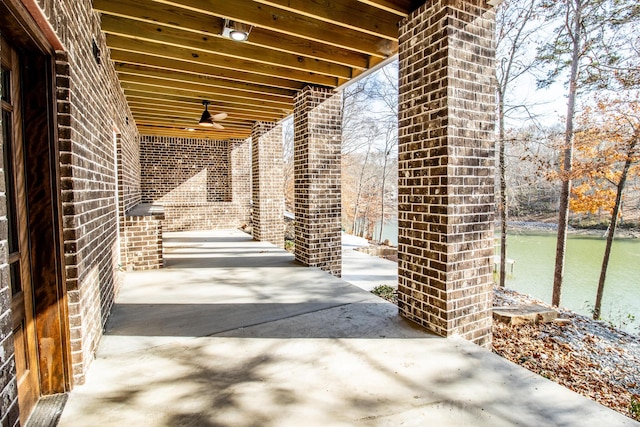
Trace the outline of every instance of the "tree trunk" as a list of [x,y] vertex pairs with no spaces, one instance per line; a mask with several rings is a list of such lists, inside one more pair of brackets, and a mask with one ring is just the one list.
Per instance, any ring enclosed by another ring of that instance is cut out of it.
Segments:
[[[532,33],[526,29],[536,5],[535,0],[531,0],[525,4],[523,1],[513,3],[505,2],[501,7],[504,14],[500,14],[501,18],[497,23],[500,28],[501,32],[508,26],[507,32],[514,28],[517,30],[514,38],[508,42],[507,50],[510,54],[501,60],[501,66],[496,68],[498,112],[499,140],[499,207],[501,218],[501,224],[499,282],[499,287],[505,287],[506,280],[507,246],[508,201],[507,196],[505,151],[506,147],[505,134],[505,118],[506,114],[504,97],[513,81],[512,76],[513,70],[518,74],[529,67],[522,68],[522,64],[518,59],[518,52],[522,50],[524,42]],[[514,9],[515,14],[510,14],[506,11]],[[499,38],[497,42],[508,40]],[[502,75],[497,71],[502,69]]]
[[500,182],[500,199],[501,227],[500,250],[499,287],[505,287],[506,279],[507,244],[507,205],[506,182],[505,147],[504,114],[504,103],[502,91],[498,89],[498,94],[499,98],[498,103],[499,125],[499,160]]
[[610,255],[611,250],[618,221],[618,218],[622,203],[622,195],[627,178],[628,173],[633,159],[631,153],[633,153],[637,140],[630,147],[629,155],[625,162],[617,188],[616,196],[613,210],[608,232],[604,255],[598,285],[596,299],[593,311],[593,319],[598,320],[601,315],[601,307],[604,288]]
[[564,147],[564,156],[561,171],[562,184],[560,198],[558,222],[557,241],[552,300],[552,306],[560,306],[561,290],[563,280],[569,213],[569,202],[571,190],[571,177],[573,150],[573,130],[577,92],[578,67],[582,48],[581,29],[582,0],[575,0],[575,13],[572,32],[573,38],[572,60],[570,74]]
[[384,220],[385,189],[386,179],[386,172],[388,155],[388,151],[385,146],[385,156],[383,166],[382,180],[381,197],[381,209],[380,224],[379,237],[378,242],[382,243],[382,239]]
[[357,215],[358,215],[359,206],[362,188],[362,183],[365,170],[367,164],[371,146],[371,144],[369,144],[363,165],[361,169],[360,175],[358,183],[358,189],[354,206],[354,216],[352,225],[351,234],[357,235],[357,233],[355,232],[358,219]]

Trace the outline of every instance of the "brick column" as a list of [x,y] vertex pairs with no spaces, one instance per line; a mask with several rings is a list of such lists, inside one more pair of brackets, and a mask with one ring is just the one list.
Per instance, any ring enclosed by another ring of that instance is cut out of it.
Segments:
[[341,107],[341,94],[335,94],[330,90],[307,87],[296,96],[294,110],[294,176],[295,188],[294,192],[295,210],[295,256],[298,261],[310,266],[315,266],[336,276],[341,276]]
[[256,122],[253,127],[251,136],[252,146],[252,189],[253,209],[252,216],[253,238],[259,241],[267,241],[279,247],[284,247],[284,188],[282,126],[274,123]]
[[250,220],[250,215],[251,189],[252,184],[251,179],[251,144],[249,140],[230,140],[229,145],[230,178],[231,194],[231,200],[237,207],[240,224],[247,224]]
[[399,31],[399,260],[399,307],[402,315],[443,336],[457,335],[487,347],[491,342],[491,323],[494,198],[494,147],[493,134],[494,112],[494,30],[495,14],[485,0],[430,0],[402,22]]

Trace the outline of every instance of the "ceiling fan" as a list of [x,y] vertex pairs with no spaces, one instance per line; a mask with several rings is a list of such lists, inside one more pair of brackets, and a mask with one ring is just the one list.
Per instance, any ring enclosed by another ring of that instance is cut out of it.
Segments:
[[208,127],[212,127],[216,129],[223,130],[224,128],[223,126],[215,122],[223,120],[227,117],[227,113],[220,113],[213,115],[208,111],[208,106],[210,102],[204,99],[202,102],[205,108],[200,119],[199,124],[201,126]]

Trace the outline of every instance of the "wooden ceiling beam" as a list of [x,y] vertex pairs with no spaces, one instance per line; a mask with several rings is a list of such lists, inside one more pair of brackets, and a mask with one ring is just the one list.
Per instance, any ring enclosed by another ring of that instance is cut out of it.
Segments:
[[[193,120],[174,118],[169,118],[139,117],[133,117],[137,125],[170,125],[179,127],[182,126],[187,128],[189,127],[198,128],[198,120]],[[221,122],[216,122],[223,126],[228,131],[233,131],[244,132],[248,130],[250,132],[253,124],[243,125],[245,126]]]
[[211,86],[187,82],[179,82],[151,77],[131,75],[122,73],[118,75],[124,89],[125,84],[135,84],[139,87],[143,86],[160,89],[158,91],[166,93],[166,90],[179,91],[183,91],[186,93],[199,93],[211,97],[225,97],[241,103],[251,103],[254,101],[269,106],[284,108],[289,108],[293,103],[293,97],[285,97],[266,94],[255,94],[222,87]]
[[352,68],[326,61],[322,61],[253,45],[246,43],[239,43],[220,36],[204,36],[191,32],[166,26],[113,16],[105,15],[102,19],[102,30],[106,33],[134,39],[158,43],[169,46],[188,49],[235,59],[305,72],[315,73],[340,78],[350,78],[352,74]]
[[111,50],[111,57],[116,63],[116,68],[122,65],[133,65],[151,67],[171,72],[188,73],[205,77],[210,76],[229,81],[230,83],[237,82],[241,83],[293,90],[298,90],[303,88],[305,84],[291,80],[259,75],[242,71],[233,70],[211,66],[204,63],[187,62],[177,59],[154,56],[142,53],[117,50]]
[[[135,113],[148,113],[166,115],[177,115],[187,117],[197,117],[199,118],[203,110],[202,106],[197,109],[187,109],[175,104],[167,105],[166,103],[163,105],[148,101],[144,102],[133,100],[130,104],[131,111]],[[241,110],[235,110],[233,111],[227,110],[223,112],[229,113],[229,118],[226,120],[245,121],[252,122],[265,119],[272,120],[276,119],[275,115],[264,114],[257,118],[257,113],[246,113]],[[213,110],[209,107],[209,111],[214,115],[220,111]]]
[[203,100],[207,100],[211,102],[209,107],[210,111],[226,112],[233,111],[243,111],[247,113],[258,113],[268,115],[272,115],[276,117],[284,117],[290,113],[280,108],[272,108],[261,105],[240,104],[223,101],[219,98],[207,98],[203,96],[191,96],[182,92],[175,94],[171,94],[160,92],[143,91],[134,89],[129,89],[125,88],[124,91],[128,101],[133,99],[148,100],[155,100],[169,104],[177,101],[178,102],[201,105]]
[[400,18],[396,15],[385,10],[376,8],[364,3],[358,3],[351,1],[334,0],[329,3],[305,0],[255,0],[256,2],[282,9],[314,19],[337,25],[366,33],[393,41],[397,41],[398,35],[398,23]]
[[141,125],[137,127],[141,135],[177,137],[201,139],[220,140],[243,139],[250,137],[250,132],[231,132],[224,130],[194,129],[191,131],[183,128],[150,126],[146,125]]
[[[196,116],[183,116],[174,114],[170,115],[153,112],[141,112],[137,111],[133,113],[137,122],[142,119],[157,120],[163,120],[163,119],[184,121],[184,122],[193,126],[197,125],[200,118],[200,113]],[[227,118],[227,119],[216,122],[226,127],[233,127],[244,128],[251,127],[254,122],[247,120],[242,121]]]
[[[167,120],[148,118],[133,118],[138,126],[154,126],[173,127],[179,129],[181,128],[185,130],[192,129],[199,129],[204,127],[198,125],[198,122],[183,120],[174,120],[176,119]],[[253,125],[243,126],[236,126],[218,122],[217,122],[225,128],[223,129],[211,129],[215,131],[222,131],[231,132],[239,134],[250,134]]]
[[[171,120],[182,120],[193,125],[197,124],[200,118],[200,113],[192,115],[184,113],[183,114],[177,113],[168,113],[160,111],[138,110],[132,108],[132,112],[137,121],[142,118],[159,120],[165,118]],[[238,127],[246,128],[247,126],[251,127],[255,121],[238,119],[232,116],[228,116],[225,120],[215,121],[225,126]]]
[[152,121],[142,122],[136,124],[139,128],[147,126],[155,126],[159,128],[164,128],[189,131],[189,129],[199,130],[203,130],[206,132],[221,132],[232,133],[238,135],[249,135],[251,131],[251,128],[233,128],[217,129],[213,129],[205,128],[196,124],[173,123],[161,122],[156,123]]
[[[201,105],[196,108],[189,108],[175,101],[170,103],[152,99],[141,99],[130,97],[128,103],[133,113],[143,113],[148,112],[166,115],[176,114],[184,116],[195,117],[199,118],[203,110]],[[263,120],[270,121],[275,121],[279,119],[279,116],[274,114],[254,112],[247,112],[242,109],[235,109],[225,108],[224,112],[228,113],[230,119],[251,121],[250,122]],[[222,112],[210,107],[209,110],[212,114]]]
[[265,102],[258,99],[240,99],[227,96],[214,92],[204,92],[196,90],[175,89],[167,87],[152,86],[138,83],[126,82],[121,82],[121,86],[126,91],[136,91],[140,93],[153,93],[166,96],[169,95],[189,97],[196,99],[200,102],[203,100],[214,100],[243,107],[245,106],[252,107],[259,110],[266,109],[273,111],[290,112],[293,108],[293,103],[288,105],[281,103]]
[[397,15],[401,18],[405,17],[417,7],[425,1],[420,2],[413,0],[357,0],[360,2]]
[[[151,95],[156,94],[158,99],[162,99],[163,94],[165,98],[169,95],[183,99],[185,104],[189,100],[192,105],[197,105],[199,109],[203,101],[215,101],[222,105],[233,106],[237,109],[243,109],[248,108],[254,111],[264,111],[279,115],[283,111],[288,111],[292,108],[293,102],[288,103],[280,102],[276,103],[272,102],[266,102],[260,97],[251,98],[247,97],[242,98],[230,96],[224,91],[213,91],[201,90],[197,88],[173,87],[169,85],[160,85],[139,80],[137,81],[127,81],[123,80],[121,83],[125,93],[134,96],[136,92],[142,94],[147,94]],[[170,103],[172,106],[176,103],[172,101]]]
[[200,84],[206,86],[218,87],[225,88],[244,93],[253,94],[261,94],[290,99],[296,95],[297,91],[284,89],[267,87],[258,85],[243,83],[238,83],[206,75],[201,75],[171,71],[142,66],[127,64],[117,64],[116,69],[118,74],[143,77],[150,77],[178,83],[187,83]]
[[[210,37],[219,36],[222,32],[222,20],[207,15],[171,5],[156,3],[151,0],[137,0],[133,3],[129,0],[93,0],[94,10],[101,12],[103,16],[112,15],[175,28]],[[265,48],[335,63],[354,68],[364,69],[369,66],[369,55],[362,53],[303,38],[275,32],[261,28],[253,28],[249,39],[245,43]]]
[[[101,12],[102,26],[110,51],[103,56],[113,60],[131,112],[141,134],[170,135],[188,138],[241,139],[248,137],[255,121],[278,121],[291,113],[295,94],[307,85],[335,88],[396,53],[397,49],[397,24],[420,0],[235,0],[231,1],[191,0],[91,0],[95,10]],[[212,113],[225,112],[229,115],[221,124],[227,127],[224,131],[199,129],[197,122],[202,112],[202,100],[212,101],[209,109]],[[249,40],[241,44],[221,36],[224,18],[251,25],[252,29]]]
[[381,39],[373,35],[307,17],[293,12],[248,0],[219,1],[201,0],[154,0],[159,3],[171,5],[206,14],[230,19],[273,31],[328,44],[338,47],[348,49],[375,56],[388,57],[393,55],[397,50],[397,40]]
[[[174,106],[193,105],[197,105],[201,108],[203,99],[182,96],[166,95],[155,93],[142,92],[133,90],[125,90],[125,94],[127,98],[127,102],[138,103],[145,102],[154,104],[159,102],[168,105]],[[270,117],[277,118],[284,117],[281,109],[273,109],[248,105],[231,104],[226,102],[222,102],[218,99],[210,99],[209,111],[242,113],[249,116]]]
[[239,70],[271,77],[288,79],[306,83],[332,87],[336,87],[338,78],[302,71],[288,69],[272,65],[258,63],[246,60],[222,56],[212,53],[181,47],[169,47],[163,44],[144,40],[139,40],[112,34],[107,34],[107,43],[111,49],[121,50],[188,62],[207,64],[232,70]]

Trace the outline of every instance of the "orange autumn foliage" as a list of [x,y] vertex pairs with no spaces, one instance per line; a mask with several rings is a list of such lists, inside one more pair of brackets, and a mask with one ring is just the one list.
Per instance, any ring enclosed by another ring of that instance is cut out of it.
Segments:
[[594,106],[587,107],[578,118],[579,130],[574,134],[575,154],[571,176],[575,184],[572,190],[570,208],[575,213],[595,213],[601,211],[612,212],[624,165],[629,160],[632,165],[628,171],[629,176],[639,174],[640,153],[638,149],[638,139],[640,135],[640,105],[637,98],[620,100],[599,99]]

